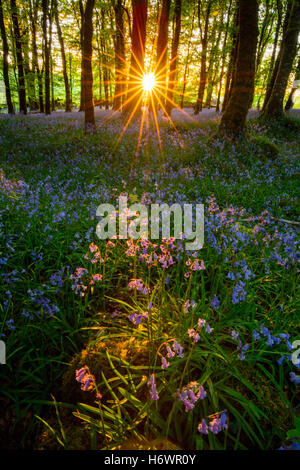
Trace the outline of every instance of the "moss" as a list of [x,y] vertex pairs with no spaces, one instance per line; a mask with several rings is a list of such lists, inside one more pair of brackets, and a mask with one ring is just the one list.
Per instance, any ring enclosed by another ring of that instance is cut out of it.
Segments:
[[258,147],[260,157],[263,161],[267,161],[265,160],[270,159],[274,160],[278,157],[280,150],[278,146],[271,141],[268,137],[264,136],[256,136],[252,137],[252,142],[256,145],[254,146]]
[[[111,355],[119,358],[131,364],[147,366],[149,357],[147,342],[141,343],[133,337],[122,341],[117,338],[109,341],[99,341],[91,343],[83,350],[73,358],[69,368],[63,376],[61,390],[60,392],[62,400],[72,402],[82,402],[94,404],[94,394],[82,391],[78,383],[75,379],[75,371],[85,366],[89,367],[90,371],[95,377],[97,383],[101,383],[103,380],[101,372],[103,372],[106,378],[109,379],[115,376],[115,374],[111,367],[107,358],[106,351]],[[139,389],[139,394],[144,394],[143,389]],[[100,390],[104,398],[103,390]]]

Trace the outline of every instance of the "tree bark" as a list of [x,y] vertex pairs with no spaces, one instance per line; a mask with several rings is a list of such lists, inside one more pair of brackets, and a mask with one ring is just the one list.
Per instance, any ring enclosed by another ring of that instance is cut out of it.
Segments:
[[226,58],[226,52],[228,33],[230,21],[230,17],[232,4],[232,0],[230,0],[228,9],[226,26],[225,29],[225,34],[223,46],[222,61],[221,69],[220,73],[219,82],[218,94],[216,107],[216,111],[219,112],[220,108],[220,101],[221,97],[222,83],[224,75],[225,64]]
[[79,111],[83,111],[84,109],[84,95],[83,97],[84,90],[83,77],[84,79],[83,62],[83,44],[84,38],[83,40],[84,28],[84,9],[82,0],[79,0],[80,20],[80,40],[81,60],[81,77],[80,98],[80,102]]
[[123,110],[126,114],[138,111],[141,95],[140,97],[136,90],[137,83],[139,83],[143,75],[144,71],[145,42],[146,40],[146,26],[147,18],[148,0],[132,0],[132,5],[133,23],[132,28],[131,51],[131,58],[129,78],[128,83],[127,98],[124,104]]
[[93,50],[92,46],[93,32],[93,12],[94,8],[95,0],[87,0],[84,13],[83,32],[83,94],[85,117],[85,124],[86,128],[95,126],[94,108],[93,93],[93,84],[92,61],[92,54]]
[[33,72],[37,74],[38,85],[39,103],[39,108],[41,113],[44,113],[43,88],[43,83],[42,72],[39,67],[38,61],[37,38],[37,25],[38,5],[39,1],[32,2],[29,0],[29,12],[31,25],[32,45],[32,64]]
[[12,19],[14,35],[15,46],[16,50],[17,66],[18,70],[18,90],[19,98],[20,112],[27,115],[26,91],[25,85],[24,66],[22,47],[21,37],[20,32],[18,15],[17,10],[16,0],[10,0]]
[[257,41],[258,35],[258,0],[239,0],[239,42],[237,54],[236,71],[234,83],[231,96],[220,123],[219,132],[232,137],[236,137],[243,133],[245,129],[248,110],[253,98],[256,54]]
[[[159,18],[158,27],[157,51],[156,56],[156,69],[155,67],[156,84],[159,90],[158,95],[161,102],[165,102],[165,98],[160,93],[166,94],[167,65],[167,61],[168,53],[167,55],[168,43],[168,29],[170,8],[171,0],[162,0],[162,5]],[[160,107],[158,100],[155,100],[157,107]]]
[[51,111],[53,112],[55,109],[55,104],[54,87],[54,83],[53,62],[52,50],[53,28],[53,24],[54,4],[54,0],[50,0],[50,7],[48,15],[49,23],[49,36],[48,51],[49,55],[50,73],[50,80],[51,102]]
[[6,32],[4,23],[3,14],[2,0],[0,0],[0,25],[1,33],[3,48],[3,73],[5,88],[6,96],[6,100],[9,114],[14,114],[14,109],[11,97],[11,92],[9,78],[9,70],[8,61],[9,51]]
[[106,47],[106,39],[104,34],[105,22],[105,11],[103,7],[101,9],[101,26],[100,37],[101,53],[103,68],[103,77],[104,95],[105,97],[104,106],[107,111],[109,108],[109,70],[107,62]]
[[187,83],[188,74],[189,70],[190,58],[190,51],[192,39],[193,30],[195,14],[195,10],[196,8],[193,9],[193,14],[191,23],[191,27],[189,36],[187,52],[186,60],[183,78],[183,86],[182,90],[180,106],[182,110],[184,105],[185,91]]
[[123,10],[122,0],[117,0],[114,5],[114,9],[116,28],[115,53],[115,88],[113,105],[113,109],[116,110],[121,109],[124,98],[125,80],[124,67],[125,69],[125,40]]
[[286,33],[283,39],[283,43],[280,56],[280,60],[276,77],[272,90],[270,98],[263,112],[263,117],[267,119],[280,117],[284,114],[283,109],[283,103],[289,76],[292,70],[294,60],[297,53],[297,45],[300,28],[300,0],[294,0],[291,8],[288,26]]
[[69,81],[67,71],[66,57],[65,50],[64,42],[61,28],[60,24],[59,19],[58,7],[57,0],[55,0],[55,6],[54,4],[55,12],[55,19],[57,32],[61,50],[61,54],[63,73],[65,89],[65,112],[70,112],[71,110],[71,103],[70,92]]
[[[298,60],[295,77],[295,81],[293,85],[287,101],[285,106],[285,110],[287,111],[291,109],[293,107],[294,103],[294,95],[296,91],[299,87],[300,77],[300,55]],[[295,82],[299,82],[297,83],[295,85]]]
[[50,56],[48,36],[47,26],[48,24],[48,13],[49,7],[48,0],[42,0],[42,5],[43,15],[42,19],[43,29],[44,53],[44,70],[45,74],[44,76],[45,98],[45,114],[47,115],[51,114],[50,99]]
[[171,58],[169,74],[167,96],[166,107],[166,111],[169,116],[173,106],[172,100],[173,101],[174,90],[176,82],[177,61],[179,42],[180,38],[181,26],[181,18],[182,0],[175,0],[174,11],[174,16],[175,26],[172,41]]
[[[269,78],[265,97],[262,109],[264,111],[269,100],[271,95],[278,71],[281,57],[284,40],[285,35],[288,27],[290,12],[292,5],[292,0],[288,0],[286,10],[282,31],[282,38],[279,52],[275,62],[276,49],[273,49],[271,60],[272,71]],[[278,41],[280,27],[282,20],[281,15],[282,17],[281,8],[280,10],[281,4],[279,1],[278,6],[278,17],[279,15],[275,36],[275,40]],[[274,60],[275,64],[273,68],[273,66]]]
[[239,42],[239,23],[238,25],[239,19],[239,10],[240,9],[236,8],[234,19],[234,27],[232,35],[232,45],[229,63],[227,72],[224,97],[222,107],[222,112],[224,112],[229,101],[232,91],[235,77],[236,67],[237,54]]
[[[209,63],[207,73],[207,83],[208,83],[206,91],[206,96],[205,100],[204,107],[210,109],[211,105],[212,97],[216,79],[220,51],[219,47],[221,36],[222,30],[221,32],[221,27],[216,25],[216,18],[212,26],[213,32],[210,41],[212,45],[209,56]],[[223,11],[220,19],[220,23],[223,24]],[[219,29],[218,33],[217,38],[215,36],[218,29]]]
[[201,61],[200,80],[199,84],[197,101],[195,107],[194,114],[197,115],[202,110],[203,106],[203,100],[204,94],[207,78],[207,71],[206,66],[207,54],[208,32],[209,21],[212,4],[212,0],[208,1],[205,18],[205,23],[203,35],[202,33],[200,11],[200,6],[201,2],[198,0],[198,17],[199,27],[201,35]]

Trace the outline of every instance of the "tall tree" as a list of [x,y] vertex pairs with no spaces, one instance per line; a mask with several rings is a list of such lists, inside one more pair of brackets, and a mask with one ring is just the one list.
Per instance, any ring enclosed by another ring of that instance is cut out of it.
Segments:
[[[287,0],[285,12],[285,17],[283,22],[282,31],[282,38],[278,55],[276,56],[276,49],[274,43],[273,50],[269,71],[269,74],[267,87],[264,102],[262,108],[263,112],[270,98],[277,75],[279,67],[282,52],[283,48],[285,34],[286,34],[289,22],[290,14],[291,9],[293,0]],[[279,32],[282,21],[282,6],[280,0],[277,6],[278,14],[278,21],[275,36],[276,46],[279,36]]]
[[[165,94],[166,87],[167,71],[167,61],[168,53],[167,55],[168,43],[168,29],[170,9],[171,0],[162,0],[162,6],[160,12],[158,26],[157,50],[156,59],[156,65],[155,72],[157,85],[160,89],[163,94]],[[156,106],[159,106],[158,102]]]
[[297,53],[298,36],[300,31],[300,0],[294,0],[291,9],[287,30],[284,36],[280,56],[280,60],[276,77],[269,100],[263,112],[263,117],[269,119],[267,118],[281,117],[283,114],[283,103],[286,90],[290,73],[292,72],[293,63]]
[[38,11],[40,0],[29,0],[29,13],[31,30],[32,42],[32,65],[33,73],[37,74],[38,85],[39,105],[40,113],[44,113],[43,85],[42,69],[41,71],[38,60],[37,35],[37,23]]
[[257,72],[266,48],[269,42],[270,36],[272,32],[272,24],[274,20],[274,13],[272,9],[270,0],[265,0],[264,8],[265,12],[262,23],[260,29],[258,43],[257,47],[256,62],[256,70]]
[[193,10],[192,19],[191,21],[189,35],[187,47],[187,52],[185,62],[184,72],[183,79],[183,86],[182,90],[181,97],[180,107],[183,108],[184,104],[185,93],[189,71],[190,60],[191,50],[192,38],[194,26],[194,22],[195,16],[196,6],[194,6]]
[[48,115],[51,113],[50,96],[50,51],[48,33],[49,6],[49,0],[42,0],[42,9],[43,13],[42,20],[43,31],[44,53],[44,70],[45,74],[44,76],[45,98],[45,114]]
[[114,13],[115,15],[116,30],[115,49],[115,80],[116,82],[114,98],[113,107],[116,110],[122,107],[125,79],[125,75],[124,71],[125,65],[125,43],[124,20],[124,13],[123,4],[122,0],[117,0],[113,2]]
[[83,98],[85,117],[85,124],[86,128],[95,126],[94,106],[93,95],[93,83],[92,60],[92,55],[93,49],[92,45],[93,33],[93,12],[94,8],[95,0],[87,0],[84,11],[83,20],[83,48],[82,55],[83,59],[82,63],[83,67],[83,79],[82,83],[83,89]]
[[229,101],[233,87],[235,75],[236,67],[236,63],[238,47],[239,39],[238,35],[239,33],[239,8],[237,5],[233,19],[233,22],[231,36],[231,50],[229,62],[227,70],[225,86],[225,90],[224,97],[222,105],[222,111],[224,112]]
[[203,14],[204,18],[204,30],[201,23],[201,12],[203,9],[203,5],[201,1],[202,0],[198,0],[198,23],[200,32],[201,40],[201,61],[200,80],[198,90],[198,94],[194,112],[197,116],[202,109],[203,105],[203,100],[207,77],[207,68],[206,64],[207,58],[208,32],[210,15],[212,6],[212,0],[208,0],[206,10]]
[[16,2],[16,0],[10,0],[11,11],[13,27],[15,45],[17,62],[18,74],[18,92],[19,98],[20,112],[27,115],[26,92],[25,83],[24,66],[22,46],[21,36],[20,31],[18,13]]
[[54,5],[54,0],[50,0],[50,7],[48,12],[49,32],[48,52],[49,56],[50,72],[50,80],[51,102],[51,110],[54,111],[55,109],[55,104],[54,87],[54,83],[53,62],[52,48],[53,36],[53,27]]
[[14,114],[14,109],[11,96],[11,92],[9,78],[9,70],[8,61],[9,51],[6,32],[5,27],[3,16],[3,11],[2,0],[0,0],[0,25],[1,35],[3,47],[3,73],[5,88],[6,98],[8,110],[9,114]]
[[105,100],[104,103],[105,109],[108,110],[109,108],[109,76],[108,55],[106,49],[107,45],[105,33],[106,12],[103,6],[101,8],[101,24],[100,39],[101,55],[103,67],[103,80]]
[[[83,67],[84,67],[83,59],[83,55],[84,27],[84,9],[83,0],[79,0],[78,5],[79,5],[80,17],[80,40],[81,60],[81,77],[80,98],[80,102],[79,111],[83,111],[84,109],[84,99],[83,95],[84,91],[84,86],[83,82],[84,76],[84,71]],[[74,10],[76,11],[75,7]]]
[[256,52],[258,33],[258,0],[239,0],[238,6],[239,12],[238,11],[239,41],[237,53],[236,69],[234,83],[230,99],[221,120],[219,132],[224,133],[229,136],[235,137],[243,133],[245,129],[248,110],[252,102],[254,90],[254,80],[255,72]]
[[297,64],[296,72],[295,76],[295,80],[293,84],[292,88],[285,106],[285,110],[287,111],[291,109],[293,107],[294,103],[294,96],[296,92],[296,91],[299,87],[300,81],[300,56],[299,56]]
[[[209,59],[207,71],[207,81],[206,96],[204,106],[206,108],[210,108],[211,106],[213,91],[216,83],[217,71],[219,68],[220,48],[219,47],[220,42],[222,33],[222,28],[221,30],[220,23],[222,26],[223,22],[224,13],[221,9],[221,17],[219,22],[217,22],[218,10],[214,15],[214,23],[212,24],[212,28],[213,32],[210,40],[211,46],[209,53]],[[218,33],[216,37],[217,31]]]
[[220,72],[219,81],[218,94],[216,106],[216,111],[220,111],[220,104],[222,85],[224,74],[225,66],[227,51],[227,43],[229,31],[230,20],[231,16],[232,0],[230,0],[227,12],[227,19],[225,27],[225,33],[224,40],[222,48],[221,70]]
[[123,112],[128,113],[138,111],[140,100],[139,92],[136,91],[137,82],[139,82],[144,73],[145,44],[146,38],[146,26],[147,20],[148,0],[132,0],[132,13],[133,19],[131,41],[131,58],[128,85],[126,104],[124,102]]
[[67,71],[67,67],[65,50],[64,41],[60,24],[59,18],[58,5],[57,0],[54,0],[54,11],[56,27],[59,41],[61,50],[61,54],[63,73],[65,89],[65,111],[70,113],[71,109],[71,102],[70,93],[69,80]]
[[166,106],[166,110],[167,114],[170,114],[173,106],[172,102],[173,100],[174,90],[176,82],[177,62],[178,51],[179,43],[181,28],[181,18],[182,0],[175,0],[174,11],[174,23],[172,43],[171,53],[170,68],[169,73],[168,86]]

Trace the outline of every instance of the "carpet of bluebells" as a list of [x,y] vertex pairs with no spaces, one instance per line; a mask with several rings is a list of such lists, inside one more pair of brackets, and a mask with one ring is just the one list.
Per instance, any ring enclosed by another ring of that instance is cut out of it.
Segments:
[[[160,151],[155,127],[148,125],[138,149],[139,123],[132,124],[116,146],[122,123],[118,117],[110,121],[98,120],[96,133],[86,133],[78,116],[63,118],[57,114],[49,117],[3,117],[0,121],[0,331],[7,348],[7,364],[0,369],[2,412],[0,431],[6,446],[43,448],[100,449],[280,449],[299,448],[299,392],[300,374],[292,360],[293,342],[300,338],[297,281],[299,253],[299,130],[285,128],[281,123],[270,126],[251,121],[248,139],[233,143],[215,137],[217,123],[213,121],[196,125],[178,123],[178,133],[164,121],[160,129],[163,151]],[[101,203],[118,204],[119,195],[127,196],[129,203],[203,203],[205,207],[205,241],[202,250],[186,252],[183,240],[166,239],[154,240],[98,240],[95,230],[99,219],[95,212]]]

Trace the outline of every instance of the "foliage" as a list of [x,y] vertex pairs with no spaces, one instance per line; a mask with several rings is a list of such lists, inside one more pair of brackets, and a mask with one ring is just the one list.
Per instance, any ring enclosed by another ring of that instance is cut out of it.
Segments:
[[[137,158],[136,145],[139,129],[133,123],[117,148],[114,144],[120,121],[98,122],[97,132],[85,136],[78,117],[69,118],[4,118],[0,120],[2,157],[0,204],[1,217],[1,333],[7,344],[7,365],[1,370],[2,396],[9,413],[16,409],[16,427],[1,425],[12,446],[20,440],[25,447],[38,429],[34,415],[38,415],[61,446],[75,449],[78,426],[86,437],[83,448],[128,448],[132,445],[148,448],[216,449],[279,448],[292,424],[293,414],[297,408],[297,384],[290,381],[290,373],[296,370],[290,360],[291,342],[299,336],[296,289],[297,225],[286,224],[284,220],[296,221],[298,184],[296,160],[300,136],[280,135],[256,122],[250,123],[252,138],[239,144],[213,138],[215,124],[181,128],[180,137],[166,126],[160,129],[165,154],[159,152],[154,129],[150,128]],[[97,205],[106,201],[115,204],[120,193],[127,193],[129,200],[150,203],[159,200],[167,203],[204,202],[206,206],[205,247],[195,254],[185,252],[180,241],[134,242],[118,240],[108,243],[99,241],[95,234]],[[276,162],[266,153],[262,160],[260,146],[270,139],[279,149]],[[50,394],[56,397],[49,408]]]

